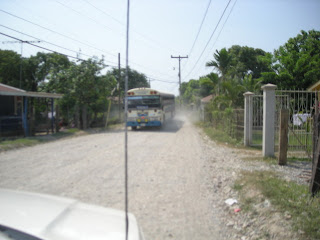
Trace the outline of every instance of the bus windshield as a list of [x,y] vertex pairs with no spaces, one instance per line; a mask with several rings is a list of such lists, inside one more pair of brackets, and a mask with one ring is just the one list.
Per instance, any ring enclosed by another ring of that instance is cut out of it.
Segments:
[[160,97],[158,96],[131,96],[129,97],[128,98],[128,108],[131,109],[138,109],[155,108],[159,108],[161,107],[160,102]]

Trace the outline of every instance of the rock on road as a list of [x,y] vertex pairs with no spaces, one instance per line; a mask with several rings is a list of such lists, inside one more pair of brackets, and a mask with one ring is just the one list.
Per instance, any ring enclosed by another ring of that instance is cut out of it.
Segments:
[[[146,239],[224,239],[219,216],[220,212],[215,206],[215,194],[210,182],[212,175],[208,168],[210,156],[206,149],[204,140],[198,129],[192,125],[186,117],[179,116],[167,124],[162,130],[156,129],[143,129],[135,131],[128,130],[129,182],[129,211],[136,215],[137,219],[143,230]],[[93,134],[60,140],[39,145],[0,153],[0,187],[38,192],[75,198],[85,202],[124,210],[124,133],[123,129],[105,132]],[[216,153],[223,155],[222,151]]]

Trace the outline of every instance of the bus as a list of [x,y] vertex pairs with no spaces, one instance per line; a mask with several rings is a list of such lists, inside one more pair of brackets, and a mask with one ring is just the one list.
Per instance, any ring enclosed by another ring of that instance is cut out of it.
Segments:
[[138,127],[149,127],[153,126],[160,127],[164,125],[167,120],[174,117],[175,113],[175,96],[172,94],[162,92],[149,88],[134,88],[127,92],[128,109],[127,122],[127,126],[130,126],[134,131]]

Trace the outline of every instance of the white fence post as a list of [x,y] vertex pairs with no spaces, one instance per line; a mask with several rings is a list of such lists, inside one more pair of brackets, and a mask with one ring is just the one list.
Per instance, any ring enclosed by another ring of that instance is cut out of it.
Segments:
[[252,142],[252,135],[253,117],[253,107],[252,96],[255,95],[251,92],[247,92],[243,94],[245,98],[244,121],[244,145],[246,146],[250,146]]
[[275,93],[276,85],[271,84],[267,84],[263,86],[262,85],[263,95],[263,144],[262,148],[263,152],[263,157],[273,157],[275,156],[274,152],[275,141],[274,143],[275,135]]

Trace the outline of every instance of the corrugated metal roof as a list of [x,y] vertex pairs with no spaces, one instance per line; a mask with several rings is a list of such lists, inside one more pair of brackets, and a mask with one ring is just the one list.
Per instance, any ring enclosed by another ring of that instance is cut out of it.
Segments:
[[15,88],[8,85],[2,84],[0,82],[0,92],[8,92],[15,93],[13,92],[20,93],[25,93],[26,91],[21,89]]
[[62,98],[63,96],[63,94],[52,93],[40,92],[28,92],[24,90],[0,83],[0,95],[9,96],[23,96],[30,97],[49,98]]

